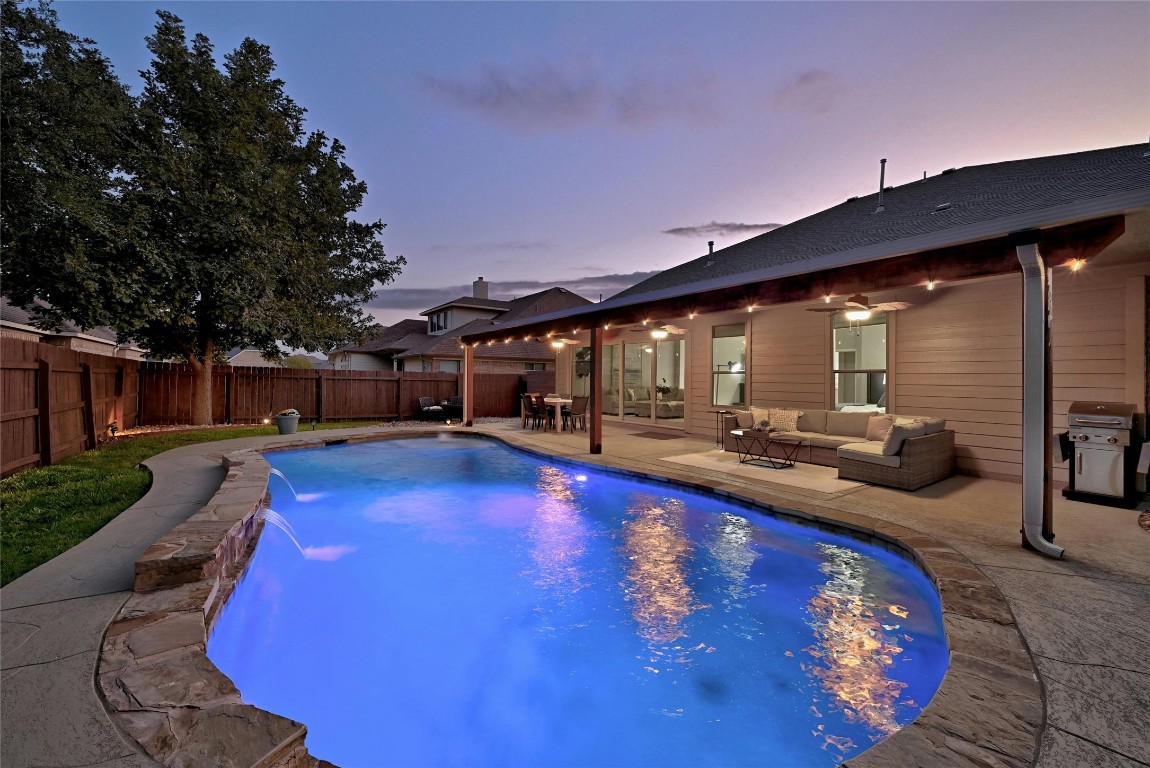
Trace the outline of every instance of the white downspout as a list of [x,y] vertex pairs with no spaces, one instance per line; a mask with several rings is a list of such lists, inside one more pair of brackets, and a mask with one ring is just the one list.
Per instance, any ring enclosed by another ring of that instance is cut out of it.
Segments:
[[1023,272],[1023,457],[1022,490],[1024,539],[1038,552],[1054,558],[1061,558],[1065,549],[1043,539],[1043,522],[1047,493],[1047,469],[1046,452],[1049,442],[1049,426],[1046,422],[1047,390],[1046,386],[1047,344],[1050,292],[1050,276],[1036,243],[1016,245],[1016,254]]

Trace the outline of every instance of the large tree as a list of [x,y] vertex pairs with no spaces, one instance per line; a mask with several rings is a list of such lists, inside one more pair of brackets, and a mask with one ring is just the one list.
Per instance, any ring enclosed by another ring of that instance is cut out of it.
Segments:
[[[125,274],[100,275],[98,261],[90,260],[93,253],[120,248],[123,209],[115,187],[127,149],[133,114],[133,101],[93,43],[59,29],[55,12],[46,4],[18,4],[13,0],[3,0],[1,13],[3,70],[0,74],[0,228],[4,294],[22,306],[39,297],[51,305],[38,307],[41,323],[49,328],[63,319],[71,319],[88,328],[112,322],[111,305],[89,299],[97,292],[124,293],[118,282]],[[69,312],[74,294],[88,296]]]
[[[201,34],[188,41],[181,20],[161,10],[155,33],[147,39],[153,59],[136,105],[134,129],[116,181],[117,235],[52,276],[33,268],[35,295],[49,299],[80,322],[107,317],[124,340],[134,341],[157,357],[182,357],[197,371],[193,413],[195,423],[211,423],[211,370],[223,350],[237,346],[260,348],[269,357],[282,355],[281,344],[311,351],[330,348],[360,337],[372,322],[361,306],[373,297],[375,284],[392,281],[405,261],[387,259],[379,239],[383,222],[362,223],[353,218],[367,191],[344,161],[344,146],[319,132],[304,132],[304,111],[286,94],[268,48],[248,38],[217,67],[210,41]],[[73,284],[81,273],[86,280],[83,290]]]

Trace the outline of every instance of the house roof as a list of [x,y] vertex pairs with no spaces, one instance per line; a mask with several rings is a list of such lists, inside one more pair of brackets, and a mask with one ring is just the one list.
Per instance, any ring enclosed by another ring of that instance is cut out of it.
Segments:
[[[47,335],[64,336],[82,336],[114,346],[118,345],[116,332],[110,328],[103,326],[87,329],[83,329],[70,321],[64,321],[55,331],[44,331],[35,327],[32,315],[26,308],[19,307],[13,304],[5,296],[0,296],[0,321],[9,324],[35,330],[40,333]],[[44,302],[37,300],[34,304],[49,306]],[[127,348],[136,348],[131,345],[123,345]]]
[[[405,352],[396,356],[403,358],[415,357],[458,358],[463,354],[458,334],[464,331],[491,327],[491,320],[476,319],[446,334],[426,337],[426,341],[409,349]],[[502,342],[477,348],[475,354],[478,359],[509,359],[539,361],[549,361],[554,359],[555,353],[548,343],[537,341],[526,341],[522,339],[516,339],[509,342]]]
[[1015,215],[1106,196],[1134,189],[1150,187],[1150,161],[1146,143],[1113,148],[952,169],[883,191],[881,212],[877,212],[880,193],[852,199],[831,208],[667,270],[616,294],[617,299],[818,258],[840,252],[960,228],[966,225],[1008,219]]
[[524,317],[562,310],[592,304],[589,300],[564,288],[558,287],[553,287],[548,289],[516,299],[511,301],[508,310],[494,319],[495,323],[509,322]]
[[397,344],[400,340],[412,335],[419,335],[425,333],[427,328],[427,320],[405,319],[391,326],[385,328],[376,336],[362,344],[356,345],[349,345],[333,350],[332,354],[343,352],[352,352],[375,353],[401,351],[409,347]]
[[[693,297],[727,295],[736,287],[758,285],[827,270],[864,266],[880,260],[996,241],[1021,231],[1053,229],[1147,209],[1150,204],[1150,153],[1145,143],[1134,145],[955,169],[883,191],[883,210],[877,214],[879,193],[851,200],[660,273],[600,303],[586,307],[543,314],[509,323],[510,329],[539,333],[569,324],[581,325],[619,319]],[[466,337],[469,343],[498,337],[499,329],[486,333],[472,330]]]
[[470,297],[461,297],[436,306],[419,313],[424,316],[428,316],[448,307],[457,307],[474,308],[490,310],[494,310],[498,312],[503,312],[510,308],[511,302],[507,301],[499,300]]

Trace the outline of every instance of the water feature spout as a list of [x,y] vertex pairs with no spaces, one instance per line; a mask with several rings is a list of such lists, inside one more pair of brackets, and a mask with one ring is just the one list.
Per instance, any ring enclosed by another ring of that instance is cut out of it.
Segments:
[[297,502],[309,502],[321,497],[321,494],[303,494],[297,493],[291,483],[281,471],[273,467],[269,470],[271,474],[282,479]]
[[257,514],[257,518],[272,524],[284,532],[306,560],[331,561],[337,560],[348,554],[356,551],[356,547],[349,545],[334,545],[315,547],[310,546],[306,547],[301,545],[296,533],[288,520],[270,508],[263,508]]
[[[278,513],[269,508],[263,508],[257,514],[257,518],[264,520],[274,525],[285,533],[302,555],[306,556],[304,549],[300,544],[293,528],[289,522]],[[283,477],[277,470],[272,469],[272,472],[278,474]]]

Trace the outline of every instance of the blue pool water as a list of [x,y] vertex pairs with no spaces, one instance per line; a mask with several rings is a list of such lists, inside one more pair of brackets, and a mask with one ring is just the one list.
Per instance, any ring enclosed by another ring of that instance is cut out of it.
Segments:
[[267,525],[246,574],[218,620],[208,646],[209,657],[240,687],[245,701],[305,723],[312,754],[345,766],[833,766],[860,752],[912,721],[935,692],[946,669],[948,655],[937,595],[928,579],[907,559],[845,536],[805,527],[702,494],[539,459],[487,440],[419,438],[269,454],[267,458],[295,489],[272,477],[273,510],[289,522],[299,546],[278,527]]

